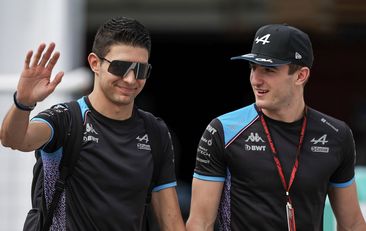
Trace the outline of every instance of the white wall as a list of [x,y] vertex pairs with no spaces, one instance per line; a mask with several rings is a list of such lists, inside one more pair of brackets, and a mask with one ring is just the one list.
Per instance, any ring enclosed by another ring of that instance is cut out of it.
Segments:
[[21,70],[24,56],[28,50],[37,48],[40,42],[56,42],[56,49],[62,52],[62,57],[59,61],[57,68],[66,71],[76,68],[82,65],[85,56],[83,52],[85,32],[86,28],[84,24],[85,20],[85,12],[84,0],[34,0],[30,1],[26,0],[13,0],[9,1],[0,1],[0,26],[1,30],[0,43],[0,73],[13,73]]
[[[92,80],[90,71],[82,67],[83,61],[86,57],[84,49],[84,38],[86,29],[85,25],[84,0],[13,0],[11,1],[0,1],[0,26],[1,30],[0,43],[0,121],[2,121],[7,111],[13,103],[12,95],[15,90],[25,57],[26,52],[31,49],[36,50],[40,42],[48,43],[52,41],[56,43],[56,50],[60,51],[61,56],[53,74],[61,70],[65,71],[65,75],[61,83],[52,95],[42,102],[38,104],[32,115],[56,103],[72,99],[72,94],[89,88]],[[0,230],[9,231],[17,231],[22,230],[23,224],[28,211],[31,207],[31,197],[30,192],[32,176],[32,170],[35,159],[33,153],[24,153],[0,146]]]

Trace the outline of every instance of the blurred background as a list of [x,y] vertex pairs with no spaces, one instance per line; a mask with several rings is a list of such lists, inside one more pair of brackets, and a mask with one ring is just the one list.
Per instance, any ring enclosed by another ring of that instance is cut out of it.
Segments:
[[[185,217],[189,208],[190,186],[195,160],[195,153],[200,136],[210,120],[219,115],[252,103],[254,99],[249,83],[249,70],[247,62],[230,62],[230,57],[248,53],[256,30],[262,25],[272,23],[286,23],[300,28],[309,34],[313,44],[315,60],[310,79],[306,87],[305,96],[309,106],[345,121],[352,128],[357,147],[357,166],[361,175],[366,164],[366,78],[363,68],[366,50],[366,2],[362,0],[303,0],[299,1],[281,0],[146,0],[32,0],[0,1],[0,24],[1,28],[0,49],[0,121],[12,103],[12,97],[22,67],[26,52],[30,49],[36,49],[40,42],[56,42],[61,57],[55,71],[64,70],[65,74],[63,81],[53,94],[38,106],[34,114],[58,102],[76,98],[88,93],[92,86],[93,77],[87,66],[87,56],[90,51],[95,33],[99,25],[111,17],[121,15],[135,18],[148,27],[152,37],[152,51],[150,61],[153,67],[151,75],[144,90],[136,101],[138,105],[164,119],[173,134],[176,152],[177,174],[180,183],[178,188],[182,209]],[[34,158],[32,153],[26,154],[0,147],[0,230],[12,231],[21,230],[26,214],[30,207],[30,188]],[[333,217],[325,218],[326,230],[334,230]],[[359,185],[366,188],[366,177]],[[365,212],[366,195],[362,200]],[[330,213],[326,207],[326,217]]]

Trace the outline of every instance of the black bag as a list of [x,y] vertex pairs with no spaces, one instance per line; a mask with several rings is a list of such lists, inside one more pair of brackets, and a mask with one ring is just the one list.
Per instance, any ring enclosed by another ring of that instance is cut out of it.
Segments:
[[[33,168],[33,175],[31,192],[32,204],[32,208],[28,213],[23,227],[23,231],[47,231],[51,228],[54,211],[57,207],[61,195],[64,189],[67,177],[71,175],[74,167],[78,159],[82,142],[83,130],[83,124],[80,107],[78,101],[72,101],[65,104],[68,108],[70,110],[69,117],[70,124],[66,134],[64,149],[60,165],[60,176],[56,183],[55,192],[52,198],[48,211],[47,211],[45,199],[43,195],[43,163],[38,150],[35,150],[36,162]],[[148,112],[138,109],[138,111],[144,121],[146,131],[151,141],[151,147],[154,163],[152,180],[150,184],[145,204],[145,210],[143,220],[142,231],[160,231],[150,204],[152,190],[157,181],[159,175],[160,155],[162,148],[161,134],[165,125],[161,119]],[[75,141],[69,143],[68,140]]]
[[[61,160],[60,167],[60,174],[59,178],[56,182],[54,195],[53,196],[48,211],[47,211],[45,199],[43,195],[43,179],[44,175],[42,158],[40,156],[39,150],[35,150],[36,162],[33,169],[33,174],[31,194],[32,200],[32,208],[28,213],[23,227],[23,231],[45,231],[49,230],[52,223],[53,215],[65,186],[66,181],[68,176],[70,176],[75,165],[79,157],[83,133],[83,124],[80,107],[77,101],[72,101],[65,104],[72,113],[68,113],[70,123],[66,135],[64,149],[64,153]],[[76,141],[69,143],[69,140]],[[79,145],[69,145],[74,143]]]

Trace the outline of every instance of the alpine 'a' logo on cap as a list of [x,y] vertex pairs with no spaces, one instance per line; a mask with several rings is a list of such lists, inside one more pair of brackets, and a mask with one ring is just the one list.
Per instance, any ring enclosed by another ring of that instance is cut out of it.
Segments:
[[260,41],[262,44],[263,45],[264,45],[268,43],[270,43],[270,41],[268,40],[270,36],[270,34],[267,34],[265,35],[260,38],[259,39],[259,35],[255,40],[255,41],[257,45]]

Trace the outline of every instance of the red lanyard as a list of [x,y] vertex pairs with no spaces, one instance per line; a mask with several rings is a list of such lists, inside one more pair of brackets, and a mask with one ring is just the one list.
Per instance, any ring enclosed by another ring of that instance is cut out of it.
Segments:
[[300,134],[299,141],[296,152],[296,160],[292,169],[290,179],[289,178],[289,183],[287,185],[283,171],[282,166],[279,159],[278,154],[273,141],[270,134],[267,124],[265,121],[263,113],[261,112],[260,118],[272,152],[275,164],[283,186],[285,190],[287,199],[286,210],[289,206],[290,211],[291,209],[292,214],[291,218],[289,218],[289,214],[287,215],[288,221],[289,230],[296,230],[296,228],[294,216],[294,211],[292,207],[292,204],[291,199],[289,193],[290,189],[295,178],[299,163],[299,157],[301,150],[304,138],[307,122],[306,111],[306,107],[305,109],[305,113]]

